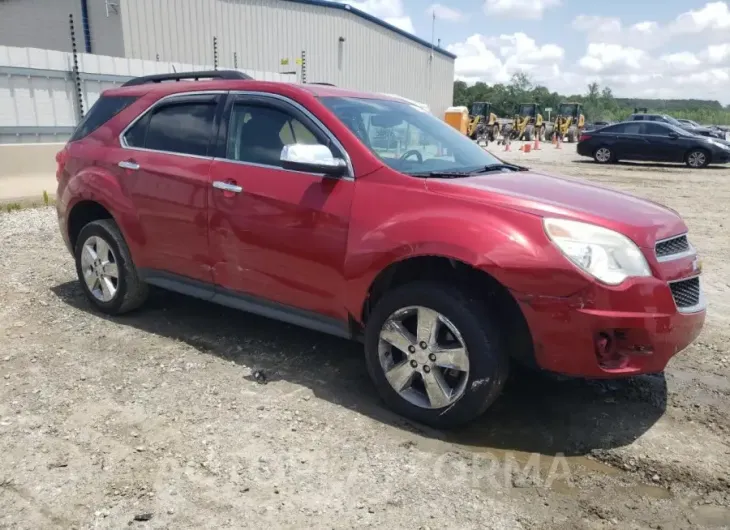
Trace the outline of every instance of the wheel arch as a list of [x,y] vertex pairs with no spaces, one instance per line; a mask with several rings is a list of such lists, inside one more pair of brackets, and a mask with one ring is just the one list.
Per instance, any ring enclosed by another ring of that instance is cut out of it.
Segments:
[[67,227],[69,240],[72,250],[76,247],[78,237],[84,226],[93,221],[104,219],[110,219],[115,220],[110,210],[99,202],[91,199],[84,199],[75,203],[70,209],[67,220]]
[[365,325],[372,310],[380,299],[387,291],[411,282],[427,280],[453,284],[474,293],[483,299],[505,333],[507,346],[510,357],[524,365],[536,367],[532,336],[524,316],[516,300],[508,288],[487,271],[473,266],[462,260],[447,256],[430,254],[428,255],[408,256],[392,263],[379,272],[369,286],[359,317],[360,322]]

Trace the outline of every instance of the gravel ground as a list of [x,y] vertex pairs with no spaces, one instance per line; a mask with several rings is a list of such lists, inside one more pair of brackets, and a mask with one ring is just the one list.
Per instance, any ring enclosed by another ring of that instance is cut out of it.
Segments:
[[[456,432],[437,432],[412,424],[386,411],[373,394],[359,345],[156,290],[145,309],[122,318],[106,318],[92,311],[76,283],[73,262],[63,246],[53,209],[32,209],[0,216],[0,528],[71,528],[333,528],[376,527],[399,528],[730,528],[730,247],[727,232],[730,221],[730,167],[693,171],[677,166],[627,164],[600,166],[578,159],[572,146],[543,145],[542,151],[499,153],[509,160],[618,187],[676,208],[689,223],[691,239],[702,255],[710,307],[706,328],[698,341],[671,362],[665,374],[611,382],[579,381],[516,373],[501,399],[476,424]],[[266,373],[266,385],[256,381],[255,371]]]

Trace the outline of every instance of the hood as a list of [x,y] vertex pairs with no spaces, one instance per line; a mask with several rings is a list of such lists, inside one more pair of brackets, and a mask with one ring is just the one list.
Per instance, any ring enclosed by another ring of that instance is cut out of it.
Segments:
[[678,213],[660,204],[625,193],[582,181],[555,176],[535,171],[522,172],[498,172],[458,179],[428,179],[428,190],[450,196],[457,196],[523,211],[542,217],[553,216],[596,224],[623,233],[640,246],[652,249],[656,241],[686,232],[687,228]]

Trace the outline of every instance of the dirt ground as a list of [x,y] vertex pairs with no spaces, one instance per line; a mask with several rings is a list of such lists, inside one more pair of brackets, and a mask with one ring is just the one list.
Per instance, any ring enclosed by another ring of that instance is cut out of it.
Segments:
[[[696,343],[673,359],[665,374],[611,382],[582,381],[516,373],[495,406],[473,426],[454,432],[439,432],[411,424],[385,410],[373,393],[359,345],[167,293],[155,292],[144,310],[121,318],[106,318],[92,311],[76,282],[72,260],[62,245],[53,208],[33,209],[0,215],[0,527],[16,529],[223,528],[568,528],[730,528],[730,167],[691,171],[681,166],[627,164],[600,166],[578,158],[572,146],[545,146],[530,154],[493,148],[507,159],[545,170],[598,181],[664,203],[678,210],[689,223],[691,240],[703,257],[705,286],[710,305],[706,328]],[[267,385],[256,382],[255,371],[266,373]]]

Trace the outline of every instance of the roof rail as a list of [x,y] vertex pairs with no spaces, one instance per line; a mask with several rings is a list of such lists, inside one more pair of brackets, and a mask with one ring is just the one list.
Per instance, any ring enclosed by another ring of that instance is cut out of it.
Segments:
[[121,86],[137,86],[150,83],[158,83],[168,81],[211,79],[238,80],[253,80],[252,76],[236,70],[213,70],[211,71],[204,71],[182,72],[158,74],[136,77],[126,82]]

